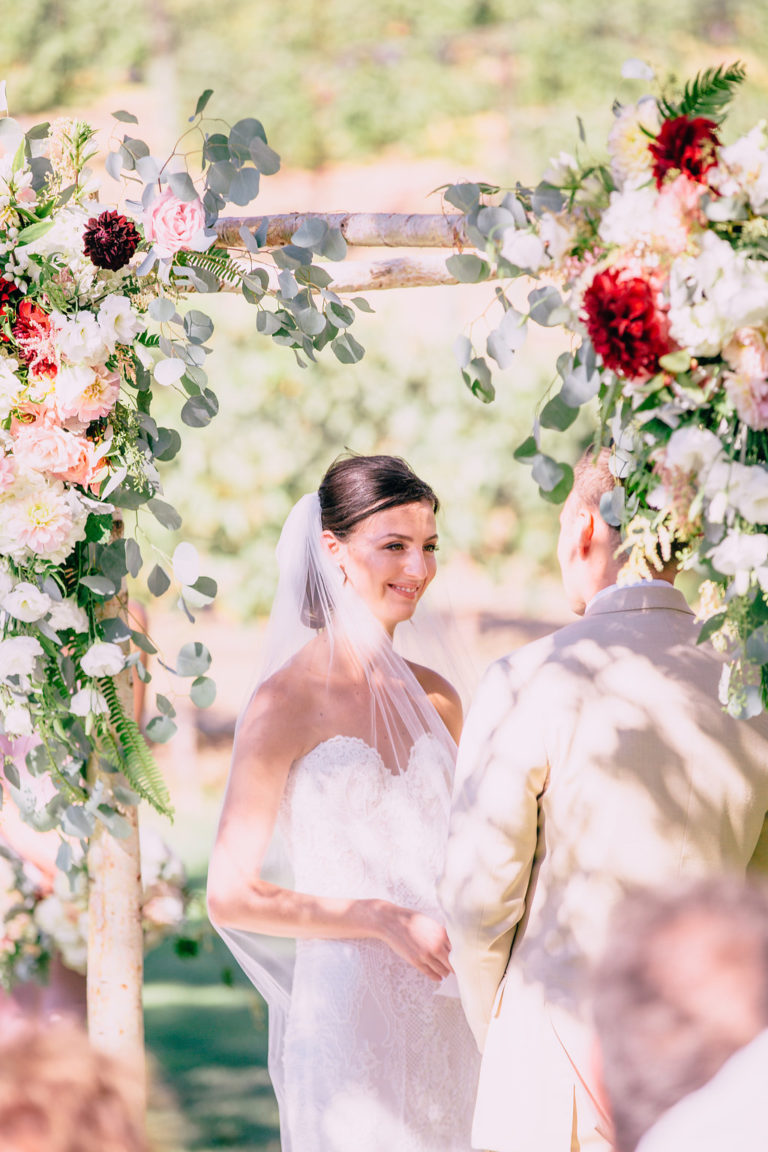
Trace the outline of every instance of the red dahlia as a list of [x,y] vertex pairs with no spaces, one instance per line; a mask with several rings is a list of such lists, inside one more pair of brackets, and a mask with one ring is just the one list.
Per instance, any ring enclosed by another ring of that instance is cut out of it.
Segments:
[[125,266],[133,255],[140,241],[140,235],[132,222],[115,211],[108,210],[89,220],[83,235],[83,244],[84,252],[95,266],[115,271]]
[[704,183],[704,174],[716,164],[716,150],[720,144],[717,134],[717,124],[712,120],[700,117],[694,118],[680,116],[664,122],[655,140],[648,146],[654,160],[653,173],[659,189],[668,173],[684,174],[697,183]]
[[597,274],[585,293],[583,318],[595,349],[607,367],[618,374],[631,379],[644,379],[658,371],[658,358],[671,350],[666,316],[659,307],[657,293],[653,285],[644,279],[630,275],[624,268],[612,267]]

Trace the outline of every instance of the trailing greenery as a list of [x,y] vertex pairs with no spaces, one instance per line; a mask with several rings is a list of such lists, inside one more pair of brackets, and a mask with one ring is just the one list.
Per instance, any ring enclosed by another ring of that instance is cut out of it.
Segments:
[[99,686],[105,697],[109,711],[109,724],[101,723],[99,735],[103,753],[111,748],[113,755],[113,767],[119,766],[134,791],[164,815],[172,816],[172,808],[169,793],[159,768],[135,720],[126,715],[113,679],[105,677],[99,680]]
[[685,85],[681,98],[677,102],[662,98],[659,102],[663,115],[668,118],[672,118],[683,115],[691,117],[704,117],[720,121],[724,117],[726,110],[734,95],[734,89],[746,79],[746,70],[741,63],[737,62],[732,65],[706,69]]

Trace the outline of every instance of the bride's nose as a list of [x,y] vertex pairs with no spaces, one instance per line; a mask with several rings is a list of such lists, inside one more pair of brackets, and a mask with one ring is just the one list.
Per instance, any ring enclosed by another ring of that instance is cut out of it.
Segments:
[[427,566],[425,554],[421,548],[409,548],[405,557],[405,573],[408,575],[420,580],[425,578],[427,574]]

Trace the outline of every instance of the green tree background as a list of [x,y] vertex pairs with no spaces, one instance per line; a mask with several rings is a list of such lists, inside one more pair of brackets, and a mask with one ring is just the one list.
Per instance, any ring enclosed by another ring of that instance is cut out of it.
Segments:
[[[3,6],[0,64],[13,114],[41,119],[69,113],[87,118],[135,103],[179,133],[202,88],[214,88],[211,110],[229,120],[258,115],[288,171],[310,170],[318,180],[343,167],[351,201],[333,208],[365,207],[365,188],[411,166],[410,211],[440,210],[431,188],[464,173],[500,183],[535,181],[551,155],[575,148],[580,116],[593,151],[602,153],[614,98],[636,99],[642,88],[620,82],[621,61],[636,56],[683,80],[705,66],[742,59],[749,73],[727,129],[732,136],[764,115],[768,96],[768,6],[746,0],[528,0],[382,0],[371,6],[352,0],[232,0],[218,7],[200,0],[30,0]],[[501,612],[533,616],[548,612],[542,581],[552,574],[557,511],[541,501],[527,469],[513,462],[512,450],[528,432],[538,400],[552,380],[560,337],[539,329],[500,380],[496,403],[484,407],[463,388],[450,348],[456,333],[481,315],[492,299],[492,285],[370,293],[375,315],[360,317],[356,332],[368,351],[361,364],[348,368],[328,360],[301,370],[287,351],[271,348],[255,331],[252,311],[234,296],[201,300],[216,325],[210,370],[222,411],[207,429],[185,433],[185,450],[163,473],[168,497],[185,515],[184,536],[208,554],[208,570],[221,582],[220,613],[250,620],[267,606],[275,583],[273,544],[292,501],[316,485],[325,467],[343,448],[401,453],[434,485],[443,500],[442,555],[467,601],[479,610],[483,582],[495,582]],[[209,940],[202,958],[185,968],[167,944],[148,959],[146,1006],[149,1043],[184,1115],[186,1130],[175,1136],[161,1100],[152,1110],[163,1148],[278,1150],[275,1109],[266,1073],[263,1011],[251,989],[233,972],[234,989],[221,982],[227,957]],[[173,835],[192,868],[203,872],[226,759],[225,740],[216,760],[206,751],[209,793],[200,801],[191,781],[202,766],[189,742],[168,755],[180,813]],[[281,204],[282,209],[314,209],[312,179],[284,186],[307,189],[308,201]],[[582,418],[572,431],[573,456],[591,430]],[[169,423],[179,405],[169,396],[166,405]]]

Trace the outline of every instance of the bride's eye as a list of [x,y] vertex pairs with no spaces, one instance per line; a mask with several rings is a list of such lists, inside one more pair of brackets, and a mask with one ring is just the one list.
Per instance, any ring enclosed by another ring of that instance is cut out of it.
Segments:
[[385,549],[390,550],[401,550],[403,546],[401,542],[397,541],[393,541],[386,545],[385,544]]
[[439,549],[439,545],[436,543],[429,543],[424,546],[424,551],[431,553],[436,553]]

